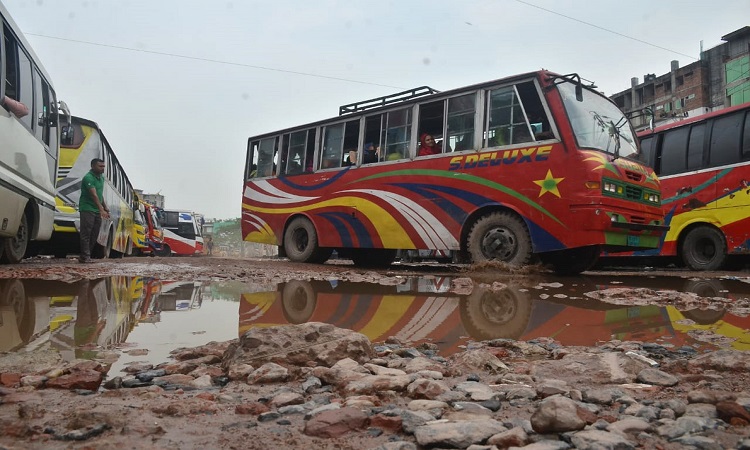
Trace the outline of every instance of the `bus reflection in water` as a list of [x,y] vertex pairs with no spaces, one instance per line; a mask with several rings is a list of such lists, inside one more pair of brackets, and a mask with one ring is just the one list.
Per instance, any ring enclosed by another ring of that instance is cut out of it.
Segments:
[[[241,294],[239,325],[240,335],[253,328],[309,322],[322,322],[364,333],[372,342],[381,342],[392,336],[414,345],[425,342],[435,343],[443,355],[457,352],[469,339],[478,341],[502,338],[525,340],[550,336],[564,345],[591,345],[612,339],[652,341],[668,339],[670,344],[702,347],[708,335],[720,335],[735,348],[750,350],[750,318],[736,316],[721,310],[698,310],[680,311],[672,306],[641,305],[627,306],[603,302],[585,293],[606,292],[610,278],[552,288],[541,285],[531,288],[512,285],[501,285],[494,289],[486,285],[475,286],[470,295],[460,295],[450,292],[450,278],[413,279],[400,286],[388,286],[366,283],[293,280],[279,285],[278,290]],[[654,288],[680,291],[693,289],[699,295],[710,297],[727,295],[723,286],[692,281],[684,285]]]
[[0,351],[30,350],[48,342],[59,351],[64,359],[69,361],[76,358],[93,358],[99,350],[123,343],[134,326],[140,321],[147,318],[150,307],[158,296],[158,284],[156,280],[140,277],[113,276],[94,280],[80,280],[73,283],[45,280],[0,280]]

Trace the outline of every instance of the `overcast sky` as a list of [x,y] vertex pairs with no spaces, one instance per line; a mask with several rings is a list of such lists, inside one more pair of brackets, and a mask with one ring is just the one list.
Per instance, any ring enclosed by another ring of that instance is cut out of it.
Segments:
[[696,1],[486,0],[375,1],[343,0],[310,1],[80,0],[2,0],[52,77],[59,98],[66,101],[73,114],[98,122],[134,185],[148,193],[163,193],[168,208],[186,208],[218,219],[240,217],[242,177],[248,136],[336,116],[340,105],[425,85],[445,90],[543,68],[560,73],[576,72],[597,84],[608,96],[629,88],[631,77],[668,73],[671,59],[685,65],[697,61],[702,43],[705,50],[722,43],[721,36],[750,24],[749,0]]

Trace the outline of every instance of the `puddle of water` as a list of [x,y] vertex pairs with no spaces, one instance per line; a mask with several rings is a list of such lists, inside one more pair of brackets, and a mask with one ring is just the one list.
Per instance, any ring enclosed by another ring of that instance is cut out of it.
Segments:
[[[160,363],[168,360],[170,350],[232,339],[253,328],[313,321],[324,322],[361,332],[374,342],[381,342],[391,336],[415,345],[426,341],[436,344],[443,355],[454,353],[471,341],[500,338],[525,340],[551,336],[564,345],[588,346],[611,339],[653,341],[674,347],[688,345],[700,350],[721,347],[750,350],[750,319],[747,308],[739,312],[726,306],[748,301],[750,285],[736,280],[692,280],[665,278],[601,276],[546,280],[514,279],[512,286],[476,287],[469,296],[450,292],[451,277],[404,278],[402,284],[388,286],[369,283],[296,280],[272,286],[239,283],[168,282],[149,278],[116,276],[72,283],[41,280],[0,280],[0,351],[27,351],[46,344],[58,350],[67,361],[76,358],[98,359],[113,351],[116,357],[109,373],[115,376],[130,362]],[[696,293],[703,297],[724,297],[724,308],[681,311],[673,306],[654,305],[634,298],[631,291],[610,301],[629,301],[629,306],[599,301],[600,296],[625,288],[643,288]]]

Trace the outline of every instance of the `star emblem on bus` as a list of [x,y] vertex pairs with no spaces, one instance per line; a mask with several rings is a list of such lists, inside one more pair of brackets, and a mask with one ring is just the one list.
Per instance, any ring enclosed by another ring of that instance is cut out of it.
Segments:
[[554,178],[550,170],[548,169],[546,176],[543,180],[538,180],[532,181],[541,187],[539,198],[543,195],[548,192],[560,198],[561,197],[560,193],[558,189],[558,184],[564,180],[564,178]]

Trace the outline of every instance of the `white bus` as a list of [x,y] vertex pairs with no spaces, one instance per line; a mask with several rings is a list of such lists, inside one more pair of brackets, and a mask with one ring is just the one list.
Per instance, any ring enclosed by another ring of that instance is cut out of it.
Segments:
[[26,255],[30,241],[47,241],[52,234],[55,205],[55,178],[59,156],[58,107],[54,89],[48,74],[4,6],[0,2],[0,23],[2,34],[0,42],[0,262],[17,263]]

